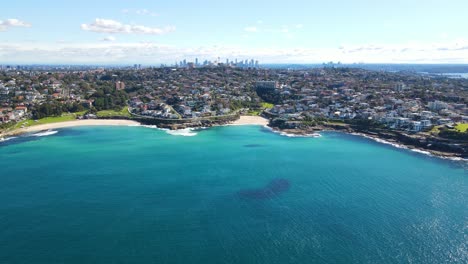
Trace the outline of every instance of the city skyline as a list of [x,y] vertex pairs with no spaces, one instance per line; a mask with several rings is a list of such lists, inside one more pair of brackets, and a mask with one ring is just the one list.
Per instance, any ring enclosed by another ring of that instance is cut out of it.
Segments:
[[19,1],[4,3],[0,15],[0,63],[21,64],[130,64],[137,63],[145,65],[172,64],[176,61],[202,59],[213,60],[229,58],[243,60],[254,58],[264,63],[320,63],[330,61],[339,61],[346,63],[468,63],[468,34],[462,27],[468,23],[463,11],[468,9],[466,1],[413,1],[409,3],[402,1],[389,2],[362,0],[351,3],[340,1],[326,2],[294,0],[287,3],[276,1],[237,1],[233,3],[212,3],[208,1],[199,1],[195,4],[188,1],[173,1],[169,3],[146,1],[82,1],[79,6],[48,0],[40,3],[31,1]]

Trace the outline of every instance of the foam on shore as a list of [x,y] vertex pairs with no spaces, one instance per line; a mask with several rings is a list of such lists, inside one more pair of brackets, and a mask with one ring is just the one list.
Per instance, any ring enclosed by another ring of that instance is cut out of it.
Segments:
[[282,136],[290,137],[294,137],[311,138],[309,137],[313,138],[317,138],[322,136],[321,135],[317,133],[307,134],[292,134],[284,132],[280,132],[278,133]]
[[468,161],[468,160],[460,157],[448,157],[436,155],[433,154],[429,151],[427,151],[415,148],[411,148],[406,146],[405,145],[392,142],[382,139],[374,137],[361,133],[350,133],[353,135],[360,136],[374,141],[379,143],[388,145],[392,146],[396,148],[408,150],[414,152],[425,155],[433,157],[436,157],[449,160],[458,161]]
[[41,137],[53,135],[59,132],[57,131],[43,131],[45,132],[40,132],[32,135],[32,136]]
[[[197,129],[193,128],[188,128],[182,129],[172,130],[165,128],[159,128],[155,125],[138,125],[140,126],[148,128],[155,129],[163,131],[165,131],[167,134],[175,136],[181,136],[190,137],[195,136],[199,133],[193,132]],[[199,129],[207,129],[205,128],[196,128]]]
[[0,142],[5,142],[16,138],[18,137],[9,137],[5,138],[0,138]]
[[266,125],[265,124],[264,128],[274,133],[278,134],[282,136],[289,137],[309,138],[317,138],[322,136],[318,133],[306,134],[298,134],[286,133],[288,132],[274,130],[274,129]]
[[171,130],[167,130],[166,133],[175,136],[181,136],[190,137],[195,136],[199,133],[194,132],[194,129],[192,128],[184,128],[186,129]]

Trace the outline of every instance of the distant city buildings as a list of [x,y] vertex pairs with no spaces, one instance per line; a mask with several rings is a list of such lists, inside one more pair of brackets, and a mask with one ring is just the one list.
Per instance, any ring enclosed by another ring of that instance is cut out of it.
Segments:
[[187,68],[204,67],[211,66],[209,67],[218,66],[238,67],[241,68],[259,68],[260,64],[258,60],[251,59],[249,60],[240,60],[240,61],[236,58],[235,60],[231,60],[227,57],[223,63],[221,59],[221,58],[218,57],[215,61],[205,60],[201,64],[199,58],[195,58],[195,60],[191,62],[186,59],[182,60],[178,62],[176,61],[174,64],[175,67]]

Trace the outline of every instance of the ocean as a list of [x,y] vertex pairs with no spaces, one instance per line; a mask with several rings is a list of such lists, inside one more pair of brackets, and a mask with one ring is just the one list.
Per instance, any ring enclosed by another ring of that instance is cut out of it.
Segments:
[[289,137],[277,134],[259,126],[241,126],[219,127],[201,130],[165,131],[141,126],[123,127],[75,127],[27,137],[20,137],[0,143],[0,263],[269,263],[468,263],[468,176],[465,162],[445,160],[375,142],[362,137],[327,131],[317,138]]

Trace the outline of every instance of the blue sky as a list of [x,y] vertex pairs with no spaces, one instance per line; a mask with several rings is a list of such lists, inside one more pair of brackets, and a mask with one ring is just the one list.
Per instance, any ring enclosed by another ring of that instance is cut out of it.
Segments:
[[347,1],[341,0],[319,1],[312,0],[266,1],[244,0],[230,1],[184,0],[163,1],[135,0],[54,1],[50,0],[34,1],[17,0],[3,3],[0,12],[0,63],[136,63],[149,64],[170,63],[185,58],[215,59],[219,57],[235,59],[254,58],[264,62],[314,63],[328,61],[357,62],[468,63],[468,15],[468,1],[458,0],[435,1],[427,0],[399,1],[359,0]]

